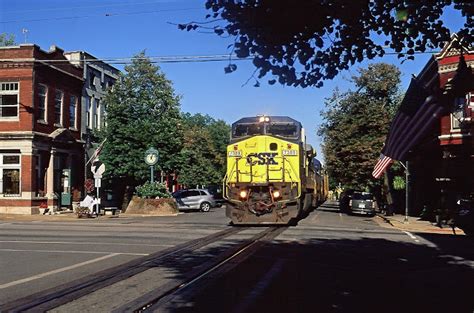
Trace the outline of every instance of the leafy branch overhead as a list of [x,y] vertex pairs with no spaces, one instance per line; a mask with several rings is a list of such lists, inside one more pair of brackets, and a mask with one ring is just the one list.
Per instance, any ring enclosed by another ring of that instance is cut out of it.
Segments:
[[[440,47],[450,38],[450,31],[442,22],[442,14],[446,8],[451,7],[463,15],[464,25],[459,34],[472,43],[474,36],[474,6],[471,1],[451,0],[426,1],[412,0],[367,0],[363,1],[343,0],[314,1],[308,0],[238,0],[231,1],[207,0],[206,7],[210,13],[206,15],[206,22],[193,22],[177,25],[180,29],[189,31],[208,29],[220,36],[229,36],[234,37],[233,51],[238,58],[251,58],[255,67],[259,69],[258,79],[271,74],[280,84],[305,87],[310,86],[321,87],[324,80],[332,79],[341,71],[363,60],[382,56],[389,51],[394,51],[401,59],[413,59],[415,54]],[[236,64],[231,64],[224,70],[229,73],[236,70]],[[268,82],[275,83],[273,78]]]

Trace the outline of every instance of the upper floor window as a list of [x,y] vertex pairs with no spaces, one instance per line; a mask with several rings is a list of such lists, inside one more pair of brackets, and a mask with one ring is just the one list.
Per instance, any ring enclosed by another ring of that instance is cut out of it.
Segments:
[[19,83],[11,83],[7,82],[5,83],[0,83],[0,118],[10,119],[11,118],[17,118],[19,110]]
[[38,120],[45,121],[46,121],[46,117],[47,99],[47,87],[44,85],[39,85],[38,90]]
[[100,102],[98,98],[96,101],[96,105],[94,117],[94,127],[97,128],[101,128],[99,127],[100,111]]
[[54,112],[55,120],[54,120],[56,124],[62,125],[62,121],[61,116],[62,116],[63,92],[59,90],[56,90],[55,95],[55,101]]
[[95,88],[95,82],[96,76],[91,70],[89,78],[89,87],[91,88]]
[[69,116],[70,120],[70,124],[69,124],[71,128],[77,128],[76,121],[77,100],[77,97],[73,95],[70,96]]
[[89,98],[86,105],[86,126],[87,128],[91,128],[91,110],[92,112],[93,103],[94,99],[93,98]]
[[465,117],[466,111],[466,107],[471,104],[470,103],[471,97],[469,93],[465,97],[461,97],[455,98],[454,103],[455,111],[451,113],[451,130],[457,130],[461,128],[461,124]]

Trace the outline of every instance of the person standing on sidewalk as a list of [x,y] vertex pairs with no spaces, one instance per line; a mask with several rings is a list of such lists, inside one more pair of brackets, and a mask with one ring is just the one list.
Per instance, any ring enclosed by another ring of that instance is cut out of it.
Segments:
[[447,214],[447,193],[445,189],[444,188],[440,190],[440,196],[438,204],[436,210],[436,226],[440,227],[441,229],[443,226],[443,220],[446,220]]

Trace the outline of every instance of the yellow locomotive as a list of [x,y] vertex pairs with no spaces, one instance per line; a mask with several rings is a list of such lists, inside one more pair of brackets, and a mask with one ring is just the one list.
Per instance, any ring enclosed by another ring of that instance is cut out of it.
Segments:
[[233,224],[290,224],[301,218],[314,207],[326,200],[327,192],[327,178],[324,174],[321,164],[315,157],[315,153],[312,147],[306,143],[305,133],[300,122],[285,116],[259,116],[243,118],[232,124],[231,141],[227,148],[227,171],[224,179],[223,194],[227,201],[226,214],[231,220]]

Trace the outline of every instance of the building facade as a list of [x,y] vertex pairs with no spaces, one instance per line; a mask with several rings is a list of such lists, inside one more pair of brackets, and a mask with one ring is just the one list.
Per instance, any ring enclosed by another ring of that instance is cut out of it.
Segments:
[[84,86],[81,97],[82,107],[81,115],[83,122],[81,126],[81,137],[85,140],[93,131],[102,129],[105,125],[105,118],[106,110],[103,101],[108,89],[112,87],[119,77],[120,71],[112,66],[98,59],[85,51],[74,51],[65,53],[66,58],[74,65],[79,66],[82,70],[82,75],[84,82]]
[[[433,130],[432,135],[423,142],[414,153],[411,163],[412,206],[416,215],[424,206],[436,209],[442,206],[453,207],[456,200],[474,192],[474,78],[473,74],[474,62],[474,47],[464,44],[455,33],[438,55],[433,56],[418,76],[423,85],[434,94],[448,96],[440,98],[446,110]],[[442,199],[441,194],[446,195],[446,199]]]
[[84,82],[82,69],[71,64],[64,55],[64,51],[53,45],[48,51],[43,51],[37,45],[26,44],[0,48],[0,213],[16,213],[33,214],[38,213],[40,208],[48,208],[52,210],[71,207],[72,201],[80,199],[84,173],[84,144],[81,138],[82,116],[81,99]]

